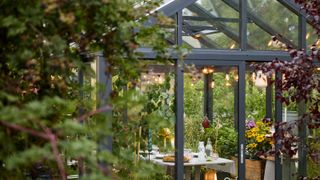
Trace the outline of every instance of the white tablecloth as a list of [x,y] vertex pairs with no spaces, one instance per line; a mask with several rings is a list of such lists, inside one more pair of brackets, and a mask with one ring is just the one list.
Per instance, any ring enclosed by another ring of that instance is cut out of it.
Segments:
[[[185,170],[185,178],[186,180],[190,180],[191,178],[191,167],[194,166],[195,168],[195,180],[200,180],[200,174],[201,166],[205,166],[208,168],[213,169],[217,171],[222,171],[227,172],[233,174],[235,174],[236,170],[235,163],[233,160],[223,158],[219,158],[214,160],[208,161],[202,161],[197,158],[192,158],[189,162],[185,163],[184,162]],[[155,156],[151,155],[150,160],[154,163],[163,166],[167,168],[167,172],[168,174],[173,175],[173,171],[175,164],[174,162],[165,162],[164,163],[162,159],[156,159]],[[217,179],[216,175],[215,174],[215,179]],[[147,159],[149,158],[144,158]]]

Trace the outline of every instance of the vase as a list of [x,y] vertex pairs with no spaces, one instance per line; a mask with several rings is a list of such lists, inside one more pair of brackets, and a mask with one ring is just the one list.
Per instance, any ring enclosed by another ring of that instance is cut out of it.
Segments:
[[199,161],[206,161],[206,155],[204,143],[203,141],[200,141],[198,147],[198,157]]

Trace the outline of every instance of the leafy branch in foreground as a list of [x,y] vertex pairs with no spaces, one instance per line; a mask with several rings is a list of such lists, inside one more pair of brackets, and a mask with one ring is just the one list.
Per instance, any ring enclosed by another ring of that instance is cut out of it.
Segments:
[[[93,57],[85,58],[87,54],[94,52],[101,51],[106,58],[110,66],[105,71],[114,75],[124,74],[122,84],[135,81],[139,77],[138,62],[139,54],[134,51],[143,44],[155,48],[159,58],[166,55],[166,39],[167,33],[161,29],[161,25],[171,22],[153,10],[159,5],[158,1],[133,0],[119,1],[94,0],[90,1],[51,1],[43,0],[18,2],[5,0],[0,3],[0,94],[0,165],[0,179],[7,179],[13,177],[24,180],[28,176],[35,178],[40,177],[42,170],[48,170],[47,174],[52,177],[66,178],[66,175],[77,173],[71,170],[66,161],[72,159],[79,159],[84,166],[78,168],[84,172],[83,177],[89,179],[101,179],[106,177],[104,169],[100,167],[98,161],[114,165],[107,174],[109,177],[122,178],[117,165],[121,164],[122,168],[127,170],[129,178],[138,177],[139,167],[149,170],[144,172],[144,176],[153,175],[160,172],[152,166],[147,166],[142,161],[136,169],[127,157],[133,155],[134,151],[126,151],[124,144],[118,155],[98,150],[97,143],[104,137],[113,133],[111,127],[106,127],[106,122],[112,122],[111,118],[105,112],[112,108],[117,110],[121,103],[112,95],[110,103],[100,99],[96,101],[82,95],[95,94],[91,88],[80,87],[77,77],[78,72],[82,72],[85,76],[85,81],[89,81],[95,75],[87,62],[94,61]],[[159,20],[157,24],[144,28],[144,22],[152,16]],[[122,101],[126,101],[134,107],[133,100],[120,95],[116,97]],[[109,104],[95,110],[95,104]],[[135,116],[140,114],[136,111]]]

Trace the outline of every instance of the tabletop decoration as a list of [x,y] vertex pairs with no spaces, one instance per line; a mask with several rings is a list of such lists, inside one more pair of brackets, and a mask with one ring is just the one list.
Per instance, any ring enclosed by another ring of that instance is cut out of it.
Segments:
[[[163,147],[162,151],[167,151],[167,143],[170,143],[171,145],[172,146],[172,142],[171,144],[173,137],[174,139],[174,135],[172,134],[170,129],[168,128],[165,128],[161,129],[159,133],[159,137],[163,139],[163,145],[162,149]],[[172,148],[174,147],[170,147]]]

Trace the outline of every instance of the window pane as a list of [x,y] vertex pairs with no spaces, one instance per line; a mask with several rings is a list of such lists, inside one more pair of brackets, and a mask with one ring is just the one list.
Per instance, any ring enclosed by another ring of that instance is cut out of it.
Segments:
[[[248,3],[248,14],[249,22],[254,22],[260,28],[271,36],[278,35],[282,37],[280,40],[281,42],[292,46],[293,47],[297,47],[298,41],[298,17],[292,12],[275,0],[267,0],[269,1],[261,0],[249,0]],[[261,43],[267,44],[265,38],[257,38],[254,40],[254,37],[248,37],[251,41],[256,41],[255,45]],[[248,26],[249,35],[256,34],[254,31],[255,28],[252,28],[252,25]],[[269,50],[272,49],[277,49],[277,47],[273,48],[264,47]],[[263,48],[263,46],[260,46],[259,49]]]
[[306,37],[307,45],[307,50],[310,50],[311,46],[314,44],[318,46],[319,48],[320,44],[320,41],[318,41],[318,35],[317,35],[315,30],[311,25],[307,24],[307,33]]
[[194,48],[201,48],[224,49],[236,49],[240,46],[238,45],[239,39],[239,26],[238,19],[239,15],[238,12],[233,9],[226,4],[221,1],[200,0],[195,3],[189,6],[183,10],[183,37],[184,43]]

